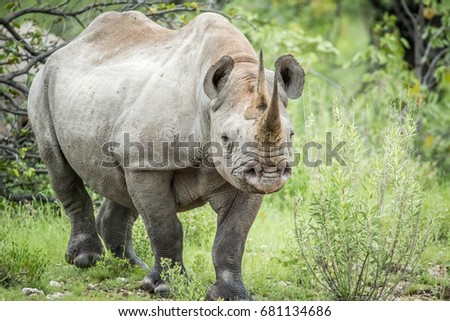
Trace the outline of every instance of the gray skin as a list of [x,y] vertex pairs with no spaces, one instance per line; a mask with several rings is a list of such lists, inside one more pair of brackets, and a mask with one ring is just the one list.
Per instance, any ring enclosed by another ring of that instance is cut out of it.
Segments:
[[[102,238],[108,250],[145,268],[145,264],[135,254],[132,243],[132,226],[139,214],[144,219],[156,261],[143,282],[143,289],[166,296],[170,287],[161,280],[161,257],[183,265],[183,230],[176,214],[209,203],[217,214],[217,230],[212,251],[216,280],[207,293],[207,299],[248,299],[249,295],[242,281],[241,266],[246,237],[258,211],[264,194],[280,190],[290,175],[288,150],[282,145],[291,141],[292,129],[286,110],[287,98],[299,98],[303,87],[304,72],[291,55],[284,55],[277,60],[275,73],[264,68],[261,55],[259,59],[244,35],[220,15],[202,14],[178,31],[165,29],[138,12],[110,13],[101,14],[72,42],[52,55],[33,81],[29,97],[29,114],[41,155],[48,169],[52,187],[71,221],[71,233],[66,255],[66,261],[80,267],[93,266],[103,253]],[[193,153],[181,148],[179,158],[186,161],[180,164],[168,150],[161,147],[163,142],[175,142],[175,137],[186,142],[193,136],[199,147]],[[105,198],[98,217],[94,217],[92,202],[83,185],[88,185]],[[212,152],[209,142],[217,142],[225,152],[220,155]],[[164,167],[148,161],[148,154],[165,161]],[[253,142],[248,149],[232,148],[234,143]],[[115,142],[112,147],[104,148],[107,142]]]

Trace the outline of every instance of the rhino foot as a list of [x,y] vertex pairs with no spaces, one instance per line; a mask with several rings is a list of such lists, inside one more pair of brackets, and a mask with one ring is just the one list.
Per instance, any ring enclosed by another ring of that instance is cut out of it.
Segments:
[[143,282],[142,285],[142,289],[150,293],[152,293],[156,294],[161,297],[168,297],[170,294],[170,289],[169,285],[162,280],[159,276],[159,273],[156,273],[152,271],[145,277]]
[[95,265],[98,260],[100,259],[103,252],[103,246],[98,236],[96,235],[82,234],[71,237],[65,256],[66,261],[70,264],[74,264],[76,266],[80,268],[87,268]]
[[216,301],[220,299],[227,301],[252,300],[248,293],[243,284],[237,284],[233,285],[222,283],[217,283],[212,285],[208,291],[206,295],[206,301]]

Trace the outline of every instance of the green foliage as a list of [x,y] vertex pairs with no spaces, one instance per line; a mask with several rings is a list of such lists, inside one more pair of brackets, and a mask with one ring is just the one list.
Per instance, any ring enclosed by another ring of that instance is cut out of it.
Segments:
[[388,121],[387,132],[382,149],[370,154],[356,127],[344,118],[340,109],[336,107],[335,116],[335,135],[337,140],[346,141],[345,152],[341,155],[348,166],[341,166],[336,163],[319,171],[312,171],[312,193],[310,198],[303,203],[301,209],[297,208],[296,233],[302,256],[308,263],[310,270],[321,284],[329,290],[338,300],[386,300],[402,293],[396,293],[398,283],[407,280],[415,268],[429,236],[431,220],[423,211],[423,193],[421,185],[416,175],[419,170],[418,164],[409,156],[415,127],[407,116],[400,122]]
[[[6,288],[12,286],[19,284],[28,284],[28,286],[32,286],[38,283],[49,264],[49,261],[45,254],[44,249],[32,243],[26,238],[16,238],[14,234],[4,225],[0,227],[0,285]],[[0,219],[3,221],[11,218],[1,214]]]
[[102,255],[102,257],[97,263],[95,267],[89,269],[89,274],[95,281],[100,282],[109,279],[114,279],[129,274],[133,269],[128,261],[128,260],[115,257],[111,252],[107,251]]
[[[384,124],[383,120],[389,117],[390,109],[385,107],[393,104],[400,110],[415,111],[414,117],[417,124],[417,135],[415,139],[416,148],[423,161],[430,162],[439,169],[440,176],[443,180],[447,178],[450,172],[450,160],[446,156],[450,151],[449,133],[450,115],[446,110],[450,107],[449,99],[450,69],[449,33],[444,34],[450,27],[450,11],[446,5],[433,1],[428,1],[423,12],[425,22],[439,15],[441,23],[437,26],[431,23],[425,24],[423,32],[420,36],[422,45],[416,43],[412,44],[402,37],[397,26],[398,17],[385,13],[382,20],[375,23],[372,29],[373,42],[363,50],[356,53],[352,60],[343,65],[347,69],[363,64],[367,66],[367,70],[362,76],[362,85],[357,93],[359,102],[358,106],[370,106],[370,108],[358,108],[354,110],[358,122],[370,120],[370,123],[361,123],[369,133],[369,139],[377,138],[383,132]],[[407,64],[405,56],[408,49],[421,56],[421,60],[415,60],[414,65]]]
[[161,266],[163,270],[161,276],[162,280],[170,286],[170,294],[171,298],[180,301],[203,301],[205,296],[206,290],[205,285],[199,282],[195,274],[190,273],[188,277],[179,264],[173,264],[170,259],[161,258]]
[[144,262],[147,262],[147,264],[154,259],[153,254],[151,250],[149,238],[145,227],[142,219],[140,217],[135,223],[133,227],[132,237],[133,241],[133,245],[136,253]]

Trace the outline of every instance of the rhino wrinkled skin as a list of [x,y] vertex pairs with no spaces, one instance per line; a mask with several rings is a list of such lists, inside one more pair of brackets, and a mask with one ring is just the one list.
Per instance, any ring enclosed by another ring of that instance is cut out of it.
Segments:
[[[132,243],[132,226],[140,213],[146,226],[155,258],[154,266],[144,279],[143,289],[166,296],[170,287],[161,280],[161,258],[168,258],[182,266],[183,232],[177,213],[209,203],[217,214],[217,230],[212,251],[216,280],[206,294],[207,299],[250,299],[242,280],[241,265],[246,237],[258,211],[264,194],[279,191],[290,175],[290,156],[285,144],[290,142],[293,131],[286,110],[287,98],[298,98],[303,88],[304,72],[291,55],[281,56],[275,64],[275,72],[264,69],[262,51],[259,57],[243,34],[220,15],[209,13],[201,14],[180,30],[170,30],[160,26],[137,11],[120,13],[112,12],[101,14],[71,43],[51,55],[34,80],[29,94],[29,115],[41,156],[48,169],[52,187],[71,221],[71,233],[66,255],[67,262],[83,268],[94,265],[103,252],[102,238],[107,248],[117,256],[127,258],[131,263],[147,267],[136,255]],[[192,153],[180,148],[180,159],[189,159],[182,165],[175,162],[168,150],[161,147],[163,142],[174,142],[176,136],[177,141],[196,141],[201,146]],[[84,183],[105,198],[98,215],[94,217],[92,202],[85,189]],[[144,160],[142,152],[167,161],[163,167]],[[224,149],[222,154],[214,153],[207,147],[209,142],[216,142]],[[113,153],[105,157],[104,144],[115,141]],[[233,148],[247,142],[252,143],[248,149]],[[115,166],[105,166],[105,158],[114,162]],[[119,148],[131,143],[131,148]]]

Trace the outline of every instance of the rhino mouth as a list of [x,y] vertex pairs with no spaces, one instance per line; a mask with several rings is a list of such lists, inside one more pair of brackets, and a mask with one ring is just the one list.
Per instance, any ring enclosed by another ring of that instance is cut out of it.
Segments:
[[281,189],[285,184],[291,175],[291,168],[289,162],[284,159],[279,162],[270,166],[257,162],[250,162],[243,169],[240,176],[241,182],[250,192],[254,193],[267,194],[275,192]]

